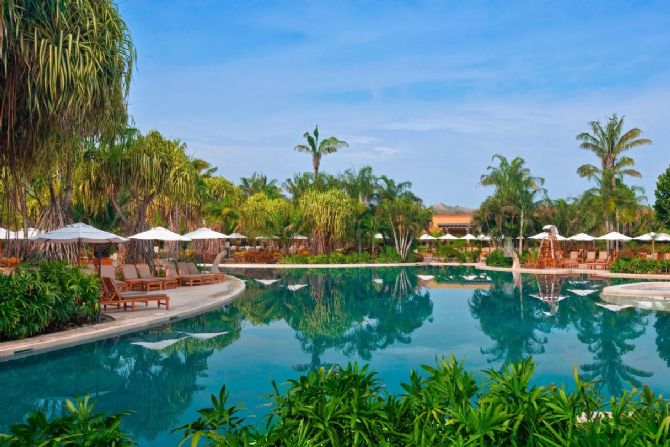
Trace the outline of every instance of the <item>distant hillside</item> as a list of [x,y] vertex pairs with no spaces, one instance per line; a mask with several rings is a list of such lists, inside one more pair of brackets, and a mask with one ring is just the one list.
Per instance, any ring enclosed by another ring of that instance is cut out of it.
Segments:
[[457,215],[468,214],[473,214],[475,211],[475,209],[469,208],[462,206],[457,205],[453,206],[446,205],[443,203],[438,203],[430,206],[430,207],[434,213],[445,214],[453,214]]

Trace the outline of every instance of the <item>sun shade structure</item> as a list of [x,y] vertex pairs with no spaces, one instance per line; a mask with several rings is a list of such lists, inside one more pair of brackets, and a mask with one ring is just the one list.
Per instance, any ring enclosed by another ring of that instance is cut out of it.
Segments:
[[477,238],[473,235],[469,233],[466,234],[466,235],[458,239],[470,241],[477,240]]
[[169,230],[163,227],[154,227],[149,230],[130,236],[129,237],[130,239],[143,240],[166,241],[190,241],[191,239]]
[[229,237],[224,234],[205,227],[203,227],[188,233],[187,233],[182,236],[192,240],[206,240],[225,239]]
[[230,239],[246,239],[246,236],[243,235],[239,233],[232,233],[227,237]]
[[384,238],[383,234],[379,233],[377,233],[374,235],[374,239],[384,239]]
[[612,241],[620,241],[624,242],[632,240],[632,238],[630,237],[615,231],[611,232],[596,238],[597,240]]
[[491,241],[491,237],[487,235],[481,234],[476,237],[477,239],[477,240],[486,242]]
[[[548,238],[549,234],[546,232],[542,232],[530,237],[529,238],[529,239],[538,240],[543,240]],[[564,237],[559,234],[556,238],[559,241],[564,241],[568,239]]]
[[291,237],[292,240],[308,240],[308,237],[301,235],[298,234]]
[[77,223],[63,227],[59,229],[43,233],[30,238],[32,240],[67,243],[120,243],[127,242],[128,239],[109,232],[104,231],[83,223]]
[[12,239],[16,238],[16,233],[10,230],[0,227],[0,239]]
[[439,240],[459,240],[459,238],[448,233],[444,235],[437,238]]
[[568,240],[573,241],[590,242],[596,239],[594,236],[591,236],[585,233],[579,233],[569,237]]
[[432,236],[431,235],[426,233],[426,234],[421,235],[419,238],[419,240],[425,241],[432,240],[436,240],[436,238]]

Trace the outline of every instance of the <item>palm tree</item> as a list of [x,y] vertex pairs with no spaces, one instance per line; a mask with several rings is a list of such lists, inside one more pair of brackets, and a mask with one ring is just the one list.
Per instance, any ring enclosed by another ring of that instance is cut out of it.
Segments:
[[321,159],[323,155],[334,153],[343,148],[349,147],[347,142],[340,140],[335,137],[330,137],[320,142],[319,139],[318,124],[311,135],[307,130],[303,136],[307,141],[306,145],[302,144],[295,146],[294,150],[305,153],[311,154],[315,179],[318,176]]
[[642,131],[636,127],[623,133],[624,116],[620,118],[614,113],[608,120],[605,127],[598,121],[590,121],[591,133],[587,132],[580,133],[576,138],[580,142],[580,148],[593,152],[600,161],[600,166],[586,164],[579,167],[577,171],[578,175],[595,181],[601,197],[605,231],[608,232],[612,230],[611,219],[617,207],[617,199],[616,194],[617,182],[622,182],[625,175],[638,178],[642,175],[633,168],[635,162],[633,158],[622,154],[635,147],[652,144],[652,140],[645,138],[640,138]]
[[53,227],[57,220],[69,220],[69,200],[73,192],[73,167],[81,150],[81,139],[106,137],[126,121],[126,101],[134,62],[136,57],[129,31],[112,0],[47,1],[4,1],[0,10],[0,58],[4,62],[0,68],[0,84],[4,93],[0,96],[0,165],[7,167],[0,180],[6,190],[11,189],[10,211],[20,208],[25,227],[25,186],[37,178],[48,179],[51,190],[49,222],[42,218],[43,229]]
[[525,222],[537,204],[536,196],[545,192],[543,178],[532,176],[530,169],[526,167],[524,158],[516,157],[510,161],[503,155],[495,154],[492,159],[498,161],[498,165],[487,167],[488,173],[482,176],[480,181],[483,186],[491,186],[495,188],[494,196],[498,197],[500,203],[510,205],[518,216],[519,244],[519,253],[523,251],[523,238]]
[[281,197],[281,193],[280,189],[277,185],[277,179],[269,179],[266,175],[255,172],[248,178],[245,177],[240,179],[240,191],[246,198],[258,193],[262,193],[271,198],[276,198]]

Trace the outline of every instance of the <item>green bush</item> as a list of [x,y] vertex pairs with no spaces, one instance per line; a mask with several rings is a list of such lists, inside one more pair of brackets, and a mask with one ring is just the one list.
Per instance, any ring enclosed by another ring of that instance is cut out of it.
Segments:
[[212,407],[200,410],[198,419],[177,429],[183,433],[185,443],[205,441],[206,445],[229,446],[253,445],[260,446],[382,446],[436,446],[441,445],[479,446],[490,445],[542,446],[669,445],[670,405],[646,387],[606,400],[601,397],[595,385],[584,382],[575,374],[575,392],[569,392],[563,387],[533,385],[534,364],[531,359],[505,366],[502,370],[485,370],[483,380],[479,380],[453,358],[439,360],[434,367],[424,366],[422,373],[411,371],[409,382],[402,385],[403,394],[389,394],[375,373],[355,365],[327,370],[321,368],[290,382],[284,392],[275,383],[271,410],[264,430],[259,430],[239,416],[239,407],[227,403],[228,395],[224,386],[218,397],[212,397]]
[[94,413],[94,404],[89,402],[88,398],[77,399],[76,404],[67,399],[65,406],[67,415],[48,420],[43,412],[35,412],[27,416],[25,423],[13,425],[9,430],[9,434],[0,435],[0,445],[9,447],[30,446],[110,446],[123,447],[136,445],[131,438],[120,429],[121,418],[128,413],[119,413],[110,415]]
[[66,327],[94,321],[98,314],[100,293],[100,282],[96,276],[86,275],[80,268],[72,268],[61,262],[44,262],[37,265],[23,265],[10,275],[0,277],[0,341],[13,340],[62,329]]
[[511,267],[513,263],[513,259],[504,255],[503,251],[499,250],[493,250],[486,258],[486,265],[496,267]]
[[[554,385],[534,386],[533,374],[535,367],[531,359],[504,366],[501,370],[486,370],[480,379],[452,357],[438,359],[435,366],[423,366],[420,372],[410,371],[409,382],[402,384],[402,393],[390,394],[375,372],[356,364],[328,369],[320,368],[280,386],[274,382],[267,424],[250,424],[240,414],[242,406],[229,404],[225,386],[211,400],[211,406],[199,410],[197,420],[174,429],[185,437],[180,445],[203,446],[369,446],[487,446],[491,445],[530,446],[633,446],[670,445],[670,404],[644,386],[604,400],[595,384],[582,381],[575,370],[574,392]],[[122,413],[114,415],[95,415],[86,400],[66,404],[69,415],[48,420],[43,412],[32,413],[25,423],[11,426],[9,434],[0,435],[0,445],[15,446],[31,445],[132,446],[134,442],[119,430]]]
[[618,273],[654,274],[659,274],[670,273],[670,260],[660,260],[637,258],[620,258],[613,262],[610,268],[611,272]]
[[402,262],[400,257],[394,249],[390,247],[385,247],[374,259],[371,254],[366,252],[360,253],[355,252],[348,254],[338,252],[334,252],[330,254],[314,255],[309,256],[297,254],[284,256],[281,261],[287,264],[352,264],[375,263],[398,263]]

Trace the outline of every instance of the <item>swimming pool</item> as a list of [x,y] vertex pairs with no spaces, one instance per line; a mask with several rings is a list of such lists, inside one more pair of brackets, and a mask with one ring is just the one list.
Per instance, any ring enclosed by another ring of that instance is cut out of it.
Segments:
[[266,411],[264,395],[271,391],[271,379],[281,382],[313,368],[352,361],[372,364],[391,391],[400,391],[400,383],[407,380],[410,369],[435,362],[436,356],[454,354],[474,370],[498,368],[505,362],[531,355],[537,361],[537,383],[572,383],[573,364],[584,376],[599,381],[604,393],[618,393],[630,383],[645,384],[667,396],[670,392],[670,313],[638,308],[621,308],[599,301],[600,290],[610,283],[591,278],[524,275],[518,278],[508,273],[485,272],[463,267],[420,267],[404,268],[301,270],[253,270],[232,272],[248,282],[243,297],[223,309],[149,331],[0,364],[0,391],[3,401],[0,423],[3,427],[21,420],[27,412],[39,406],[56,415],[66,399],[87,393],[96,396],[98,409],[106,411],[132,410],[124,425],[143,446],[176,445],[180,435],[170,433],[172,428],[195,418],[197,409],[209,404],[209,396],[226,383],[233,402],[245,402],[248,415],[255,415],[260,424]]

